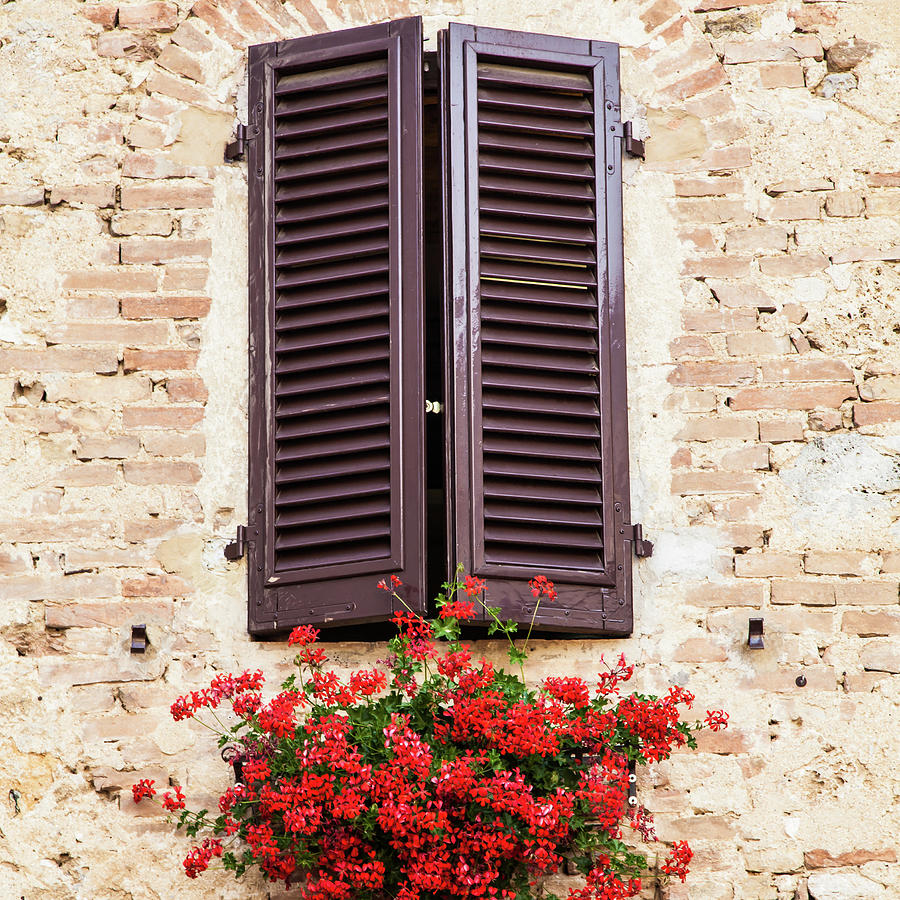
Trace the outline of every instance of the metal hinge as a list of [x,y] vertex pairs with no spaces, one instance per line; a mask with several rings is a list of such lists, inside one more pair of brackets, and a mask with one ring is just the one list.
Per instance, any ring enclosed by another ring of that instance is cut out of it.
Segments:
[[226,545],[224,553],[226,559],[232,561],[239,560],[245,555],[247,543],[247,527],[243,525],[237,525],[236,540]]
[[621,138],[623,141],[624,149],[627,154],[644,159],[645,157],[645,146],[644,141],[635,138],[633,132],[633,124],[630,120],[625,122],[615,122],[610,125],[610,130],[613,136]]
[[259,126],[255,124],[248,126],[238,122],[235,129],[235,139],[226,145],[224,155],[226,161],[231,161],[242,158],[246,152],[247,144],[258,136],[259,132]]
[[635,524],[631,526],[633,535],[632,542],[633,550],[635,557],[644,558],[652,556],[654,544],[651,541],[643,539],[642,524]]

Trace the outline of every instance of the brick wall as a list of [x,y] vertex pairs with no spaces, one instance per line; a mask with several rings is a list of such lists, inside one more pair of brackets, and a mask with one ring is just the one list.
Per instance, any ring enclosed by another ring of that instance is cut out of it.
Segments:
[[[221,557],[246,503],[246,164],[221,161],[236,117],[243,117],[246,45],[420,13],[430,35],[448,19],[620,41],[626,110],[649,135],[646,161],[627,160],[625,189],[633,500],[657,553],[636,564],[635,636],[601,647],[642,663],[642,687],[661,691],[672,679],[690,686],[705,705],[729,707],[733,727],[641,776],[641,797],[657,814],[660,837],[693,841],[696,873],[686,886],[648,887],[647,896],[712,900],[865,900],[900,896],[897,842],[900,535],[896,523],[900,405],[900,150],[896,138],[900,9],[888,0],[635,0],[529,3],[477,0],[214,0],[145,2],[15,0],[2,6],[0,153],[0,384],[4,477],[0,496],[0,896],[14,898],[263,897],[265,888],[213,875],[196,885],[178,874],[186,843],[121,789],[139,778],[175,779],[200,802],[221,788],[225,774],[206,733],[167,717],[172,697],[231,667],[280,668],[284,645],[250,643],[245,632],[245,570]],[[598,669],[597,644],[539,643],[529,674]],[[350,643],[336,648],[341,668],[372,663],[380,647]],[[766,650],[746,649],[748,617],[762,615],[766,624]],[[143,657],[129,653],[131,624],[147,623],[151,646]]]

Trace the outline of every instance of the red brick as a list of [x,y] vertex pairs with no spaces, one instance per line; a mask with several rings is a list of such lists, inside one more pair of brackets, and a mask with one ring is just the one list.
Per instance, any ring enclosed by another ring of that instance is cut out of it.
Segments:
[[214,44],[196,25],[194,20],[188,20],[179,25],[172,38],[172,42],[191,52],[204,53],[214,49]]
[[189,429],[200,423],[204,416],[204,408],[182,406],[172,407],[159,405],[151,407],[126,407],[123,411],[123,423],[126,428],[148,428]]
[[677,218],[682,222],[705,224],[721,224],[750,223],[751,215],[747,209],[744,200],[728,200],[715,197],[710,198],[686,199],[675,201],[674,208]]
[[149,516],[143,519],[124,522],[124,537],[127,542],[142,543],[146,541],[158,539],[169,535],[173,533],[184,524],[183,519],[161,519],[153,516]]
[[167,141],[170,142],[168,129],[162,124],[139,120],[132,124],[128,131],[126,140],[129,146],[133,148],[158,149],[166,145]]
[[111,422],[112,412],[108,410],[72,409],[62,410],[54,408],[12,407],[5,410],[6,415],[11,423],[25,426],[40,433],[60,433],[70,431],[80,432],[85,431],[93,432],[105,430]]
[[788,382],[853,381],[853,372],[847,364],[839,360],[817,358],[813,359],[808,358],[801,360],[768,361],[762,362],[762,376],[764,381],[775,382]]
[[208,391],[203,380],[199,377],[176,377],[167,379],[165,385],[166,391],[170,399],[174,402],[205,402],[208,397]]
[[900,375],[887,375],[883,376],[869,377],[858,387],[861,399],[869,401],[900,400]]
[[765,409],[798,409],[809,410],[817,407],[838,408],[845,400],[857,397],[854,386],[834,385],[821,385],[813,387],[778,388],[774,387],[748,388],[740,391],[730,398],[729,405],[732,410]]
[[872,246],[866,246],[854,245],[833,253],[831,259],[833,264],[840,264],[859,261],[900,261],[900,245],[895,245],[884,248],[879,248]]
[[825,581],[789,581],[773,580],[771,587],[771,603],[776,604],[796,604],[818,606],[830,606],[835,605],[835,584]]
[[119,14],[118,23],[120,27],[164,31],[170,31],[176,27],[178,20],[178,9],[173,3],[161,2],[145,2],[147,3],[127,4],[119,7]]
[[65,307],[68,319],[109,319],[118,317],[119,307],[117,299],[113,296],[80,296],[66,302]]
[[88,20],[103,27],[105,29],[110,29],[115,26],[118,7],[116,3],[99,3],[90,5],[86,4],[82,7],[83,13]]
[[9,548],[0,548],[0,575],[12,575],[33,574],[34,568],[34,563],[30,554],[23,549]]
[[690,638],[683,642],[674,649],[672,658],[674,662],[726,662],[728,657],[723,647],[713,639],[709,637]]
[[671,392],[664,402],[664,409],[674,409],[687,412],[712,412],[717,408],[716,391],[695,389],[679,389]]
[[17,188],[8,186],[0,186],[0,206],[8,205],[15,206],[32,206],[43,205],[45,198],[45,189],[41,186],[30,186],[21,188]]
[[17,372],[75,372],[116,373],[118,366],[117,352],[113,349],[82,350],[65,347],[51,347],[39,350],[0,349],[0,370],[8,373]]
[[199,355],[199,351],[177,350],[162,350],[156,351],[129,349],[124,350],[124,368],[126,373],[137,371],[152,371],[183,370],[196,368]]
[[248,43],[246,36],[236,29],[217,7],[215,0],[197,0],[192,7],[191,13],[207,23],[216,35],[236,49],[245,49]]
[[158,64],[169,71],[187,78],[196,82],[204,82],[202,62],[188,51],[171,42],[164,49],[157,59]]
[[682,78],[660,91],[659,96],[661,100],[683,100],[712,89],[727,82],[724,67],[717,62],[710,67]]
[[169,337],[169,330],[167,324],[162,322],[133,323],[105,322],[99,328],[95,322],[72,322],[50,326],[47,330],[45,336],[48,344],[89,344],[93,343],[116,344],[132,344],[149,345],[166,343]]
[[189,583],[174,575],[148,575],[137,578],[125,579],[122,584],[122,595],[126,597],[177,597],[189,595],[193,588]]
[[[115,30],[99,34],[96,43],[96,51],[98,56],[112,58],[129,58],[136,61],[151,59],[156,53],[156,41],[146,36],[142,37],[129,31]],[[66,133],[68,141],[71,130],[67,129]]]
[[805,87],[805,80],[802,66],[797,62],[772,62],[760,64],[760,85],[765,89],[788,88],[800,88]]
[[835,591],[838,604],[844,604],[866,606],[896,605],[898,601],[898,582],[863,582],[855,579],[853,582],[840,582],[835,584]]
[[825,850],[821,849],[806,851],[804,855],[805,864],[809,868],[860,866],[873,861],[880,861],[892,863],[897,862],[897,855],[894,848],[884,848],[879,850],[868,850],[860,849],[834,855]]
[[686,423],[678,434],[678,439],[706,442],[716,440],[755,440],[758,436],[758,429],[756,420],[736,417],[724,418],[700,418],[691,420]]
[[204,260],[209,258],[211,251],[211,242],[207,240],[182,240],[167,238],[143,238],[123,241],[121,245],[121,259],[123,263],[160,263],[172,261]]
[[721,250],[721,246],[713,234],[711,229],[707,227],[701,227],[699,228],[693,228],[683,229],[678,232],[679,239],[686,245],[690,245],[689,249],[700,252],[713,252]]
[[774,301],[764,291],[752,284],[731,284],[724,282],[711,280],[706,282],[720,306],[732,308],[750,307],[772,313],[776,308]]
[[684,263],[682,273],[697,278],[739,278],[748,276],[751,259],[748,257],[732,256],[708,256],[688,258]]
[[822,201],[820,197],[813,195],[809,196],[801,195],[802,196],[780,197],[769,200],[762,204],[760,211],[761,218],[768,221],[777,220],[819,220],[822,206]]
[[770,552],[739,554],[735,556],[734,563],[735,575],[739,577],[763,578],[778,576],[784,576],[788,577],[801,574],[801,555],[779,552]]
[[141,441],[145,449],[150,455],[168,457],[193,456],[197,457],[205,455],[205,437],[200,434],[189,434],[158,432],[148,432],[142,436]]
[[757,333],[748,332],[726,336],[726,345],[728,354],[732,356],[751,356],[756,357],[761,356],[780,355],[790,352],[791,348],[790,340],[786,336],[767,333]]
[[798,37],[780,41],[768,40],[760,40],[735,42],[729,41],[724,46],[724,63],[729,64],[737,64],[755,62],[794,60],[805,58],[823,59],[823,45],[817,37]]
[[127,154],[122,165],[122,175],[129,178],[144,179],[185,178],[210,178],[210,168],[203,166],[191,165],[180,161],[167,151],[153,153],[137,151]]
[[859,403],[853,404],[853,418],[856,425],[861,427],[881,424],[900,420],[900,401],[883,401],[881,402]]
[[861,576],[874,573],[875,566],[871,556],[863,551],[809,551],[804,558],[804,567],[806,572],[811,574],[834,575]]
[[723,469],[739,471],[754,470],[761,471],[770,470],[770,461],[769,448],[763,444],[728,452],[722,455],[720,464]]
[[151,386],[148,377],[134,376],[127,377],[123,376],[89,376],[83,377],[53,379],[46,387],[46,399],[50,402],[64,400],[76,403],[102,403],[107,405],[120,401],[132,402],[150,398]]
[[81,460],[100,458],[111,459],[123,459],[137,455],[140,449],[140,442],[137,437],[129,436],[119,436],[113,437],[101,436],[84,436],[79,442],[76,452],[76,457]]
[[151,292],[157,289],[157,275],[155,271],[141,271],[119,267],[110,269],[84,269],[71,272],[63,279],[63,288],[71,290],[105,292]]
[[792,9],[788,14],[795,22],[797,31],[806,32],[814,32],[819,30],[819,26],[831,26],[837,24],[837,11],[818,6],[805,5]]
[[698,311],[690,310],[683,313],[684,330],[691,332],[724,333],[755,330],[757,323],[756,311],[751,309],[737,309],[735,310],[704,310]]
[[723,493],[754,493],[760,490],[761,484],[760,480],[757,476],[708,470],[675,473],[672,478],[672,492],[681,495]]
[[0,521],[0,538],[9,543],[57,543],[83,539],[95,540],[101,537],[112,537],[116,523],[108,520],[82,519],[69,516],[62,519],[58,516],[46,519],[31,518],[8,521]]
[[767,257],[759,260],[759,264],[761,273],[772,277],[787,277],[808,276],[823,271],[829,266],[829,259],[822,253],[816,253],[804,254],[797,253],[774,257]]
[[22,600],[35,601],[114,597],[119,595],[119,583],[115,577],[108,575],[81,574],[66,576],[30,574],[22,577],[13,577],[0,579],[0,596],[5,601]]
[[709,583],[690,587],[686,592],[686,601],[694,605],[708,607],[761,607],[766,601],[768,590],[766,584],[753,584],[749,583],[720,585]]
[[[155,67],[151,72],[146,82],[147,90],[151,93],[157,93],[194,105],[217,111],[222,110],[222,104],[203,88]],[[196,3],[191,11],[196,11]]]
[[185,266],[166,264],[161,288],[166,291],[177,291],[181,290],[192,291],[201,290],[205,288],[208,277],[208,268],[204,266]]
[[137,234],[167,236],[173,231],[173,217],[168,213],[152,211],[148,212],[123,212],[114,215],[110,223],[110,230],[113,235],[128,236]]
[[767,194],[774,196],[785,193],[794,192],[817,191],[830,191],[834,189],[834,183],[830,178],[813,177],[797,178],[784,180],[767,186],[765,190]]
[[838,674],[832,666],[799,666],[793,664],[776,670],[762,671],[754,671],[753,675],[740,682],[739,687],[744,690],[784,693],[796,696],[800,689],[796,683],[797,674],[802,674],[806,680],[806,684],[802,689],[803,693],[821,692],[833,695],[838,687]]
[[703,337],[691,335],[677,338],[670,343],[670,352],[673,358],[694,357],[706,357],[714,355],[713,349],[709,341]]
[[139,208],[162,209],[202,208],[211,206],[213,201],[213,190],[211,185],[200,184],[183,180],[179,183],[162,183],[128,184],[121,186],[121,205],[123,209]]
[[83,462],[66,467],[49,479],[50,483],[65,487],[104,486],[112,485],[116,483],[118,472],[118,466],[114,463],[89,463]]
[[885,193],[868,194],[865,199],[865,205],[867,217],[876,216],[900,216],[900,192],[883,192]]
[[865,210],[865,204],[861,194],[849,191],[834,191],[825,198],[825,210],[827,215],[835,217],[857,217],[862,215]]
[[668,21],[680,12],[680,5],[674,0],[658,0],[652,6],[640,14],[640,19],[644,24],[645,28],[648,33],[653,31]]
[[780,226],[757,226],[748,228],[731,228],[726,233],[726,248],[728,252],[745,251],[755,252],[766,251],[786,251],[788,247],[788,234],[786,229]]
[[670,374],[668,380],[671,384],[686,385],[732,385],[752,381],[756,375],[756,366],[749,363],[691,362],[685,362],[676,366]]
[[696,197],[719,196],[730,194],[743,194],[744,186],[743,179],[735,177],[717,177],[715,178],[681,178],[675,180],[675,195],[681,197]]
[[861,610],[851,610],[843,614],[841,630],[846,633],[855,634],[862,637],[868,637],[900,635],[900,612],[886,611],[869,612]]
[[150,601],[103,603],[47,603],[44,608],[46,626],[50,628],[93,627],[106,627],[113,628],[138,622],[145,624],[170,624],[173,618],[174,608],[172,601],[155,600]]
[[900,187],[900,172],[894,172],[890,173],[874,173],[867,176],[867,182],[869,186],[878,187]]
[[208,313],[210,308],[210,298],[198,296],[194,297],[166,296],[150,298],[136,297],[126,297],[121,299],[121,310],[123,318],[136,319],[171,318],[176,319],[199,318],[205,317]]
[[95,185],[54,185],[50,194],[50,205],[56,205],[64,203],[70,206],[81,208],[108,208],[115,205],[115,185],[93,184]]
[[195,484],[201,479],[201,471],[196,464],[187,462],[140,462],[126,461],[123,465],[125,481],[132,484]]

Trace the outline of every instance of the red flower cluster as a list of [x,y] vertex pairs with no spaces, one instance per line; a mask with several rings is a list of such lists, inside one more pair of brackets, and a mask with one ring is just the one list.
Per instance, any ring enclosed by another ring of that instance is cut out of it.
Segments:
[[132,786],[132,791],[134,802],[137,803],[146,797],[151,798],[156,795],[157,791],[153,787],[155,780],[142,779]]
[[[176,721],[228,700],[239,719],[228,735],[240,781],[221,795],[217,819],[188,810],[180,787],[163,795],[163,805],[193,837],[206,828],[218,836],[197,843],[183,861],[187,877],[196,878],[215,856],[238,875],[256,865],[268,880],[303,884],[303,900],[369,900],[386,895],[401,900],[529,897],[536,878],[559,871],[565,856],[576,850],[588,879],[584,888],[570,892],[570,900],[623,900],[639,893],[646,860],[621,842],[623,824],[629,824],[645,840],[655,840],[652,817],[642,806],[627,812],[630,763],[665,759],[675,747],[694,744],[693,729],[679,719],[678,705],[691,705],[693,694],[676,685],[661,699],[634,694],[617,701],[620,686],[634,674],[623,658],[597,677],[596,692],[580,677],[550,676],[535,690],[483,659],[474,661],[470,647],[458,642],[459,622],[476,616],[474,596],[509,642],[511,660],[521,661],[525,651],[516,647],[511,631],[481,599],[485,582],[470,576],[449,587],[436,623],[409,612],[397,612],[387,668],[356,671],[345,679],[321,668],[325,652],[312,646],[319,633],[306,625],[293,630],[288,643],[297,647],[298,682],[293,675],[270,701],[261,702],[262,673],[216,676],[209,688],[178,699],[171,709]],[[661,872],[684,879],[692,855],[686,843],[677,841]],[[529,583],[535,598],[556,599],[553,583],[539,575]],[[136,801],[155,796],[152,781],[141,781],[132,788]],[[727,714],[712,710],[705,719],[710,728],[726,727]],[[449,638],[445,653],[438,652],[434,632]],[[394,576],[378,586],[392,591],[401,581]],[[222,844],[221,837],[244,848],[239,853]]]
[[712,710],[706,712],[705,722],[707,726],[711,731],[716,732],[727,727],[729,717],[728,713],[721,710]]
[[533,596],[537,598],[544,597],[550,602],[556,601],[558,595],[554,584],[541,574],[529,581],[529,587]]

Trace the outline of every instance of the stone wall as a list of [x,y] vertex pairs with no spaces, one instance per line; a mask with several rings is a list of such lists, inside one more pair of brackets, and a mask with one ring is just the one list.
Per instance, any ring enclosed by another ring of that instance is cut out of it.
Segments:
[[[224,669],[260,666],[277,673],[285,646],[250,642],[245,630],[245,569],[221,556],[246,504],[246,163],[223,164],[223,147],[245,104],[246,45],[420,13],[429,35],[450,20],[618,41],[622,45],[624,108],[650,136],[646,161],[626,160],[625,215],[634,517],[657,544],[653,558],[636,562],[635,634],[601,648],[642,664],[641,686],[659,692],[672,680],[690,686],[704,706],[727,706],[733,726],[641,776],[641,792],[664,840],[687,837],[697,853],[689,884],[648,889],[646,897],[701,900],[886,900],[900,896],[897,853],[900,734],[900,531],[896,522],[900,480],[900,146],[900,6],[893,0],[192,0],[14,0],[0,4],[0,451],[5,463],[0,505],[0,897],[34,900],[268,896],[266,887],[209,873],[194,884],[179,871],[187,847],[154,812],[133,806],[127,787],[140,777],[178,781],[194,802],[209,802],[226,778],[207,731],[169,719],[170,700]],[[529,674],[597,671],[596,643],[539,643]],[[377,659],[377,645],[343,644],[333,653],[342,669]],[[748,617],[765,617],[766,650],[746,649]],[[130,654],[130,626],[146,621],[151,642],[144,656]]]

